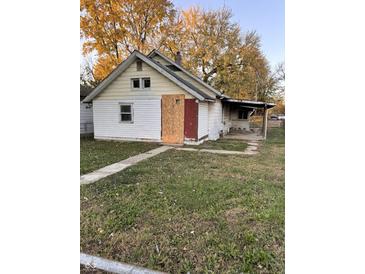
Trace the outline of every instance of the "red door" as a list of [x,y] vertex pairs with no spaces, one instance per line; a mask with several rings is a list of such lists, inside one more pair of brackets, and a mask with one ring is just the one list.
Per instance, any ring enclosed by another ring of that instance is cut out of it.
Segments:
[[184,135],[186,139],[197,140],[198,140],[198,104],[195,99],[185,99],[185,110],[184,117],[185,115],[184,124]]

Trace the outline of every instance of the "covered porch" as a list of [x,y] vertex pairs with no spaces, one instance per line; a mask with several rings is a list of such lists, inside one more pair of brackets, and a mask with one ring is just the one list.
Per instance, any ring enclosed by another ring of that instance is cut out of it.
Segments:
[[[246,140],[251,141],[263,140],[266,139],[267,134],[268,114],[268,110],[276,105],[271,103],[256,101],[242,100],[227,98],[222,101],[223,105],[223,114],[224,134],[225,138]],[[250,117],[257,113],[258,111],[262,117],[262,124],[260,128],[250,128]]]

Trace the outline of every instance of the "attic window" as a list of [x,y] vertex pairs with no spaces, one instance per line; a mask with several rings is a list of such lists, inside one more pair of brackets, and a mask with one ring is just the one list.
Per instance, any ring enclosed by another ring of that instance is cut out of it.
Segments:
[[142,61],[141,60],[137,60],[136,62],[137,66],[137,71],[142,71]]
[[151,82],[150,78],[142,78],[143,88],[150,88],[151,86]]
[[132,87],[135,89],[139,89],[140,87],[140,79],[138,78],[133,78],[131,79],[132,83]]

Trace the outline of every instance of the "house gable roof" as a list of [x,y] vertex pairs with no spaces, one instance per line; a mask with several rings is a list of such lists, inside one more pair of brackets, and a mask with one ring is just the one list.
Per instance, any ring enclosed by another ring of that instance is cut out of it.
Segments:
[[171,71],[171,70],[139,52],[136,50],[125,60],[115,69],[82,101],[85,102],[90,102],[98,95],[111,83],[129,67],[137,58],[143,61],[159,72],[177,85],[196,98],[202,101],[214,101],[215,99],[207,94],[200,90],[190,83],[184,80]]
[[152,58],[157,55],[172,65],[173,65],[179,69],[188,76],[196,81],[214,93],[218,96],[221,97],[229,98],[229,97],[225,95],[202,80],[198,77],[194,75],[184,68],[166,56],[159,51],[155,49],[154,48],[147,56],[150,58]]

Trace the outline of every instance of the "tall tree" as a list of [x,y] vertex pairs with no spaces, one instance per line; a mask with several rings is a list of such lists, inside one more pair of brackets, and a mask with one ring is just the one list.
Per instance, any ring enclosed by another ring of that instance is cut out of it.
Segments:
[[83,48],[84,54],[96,51],[98,58],[93,67],[92,74],[95,82],[102,80],[125,58],[136,49],[145,53],[156,47],[173,59],[178,50],[183,54],[183,66],[207,82],[223,92],[235,98],[265,100],[270,99],[274,91],[276,78],[272,76],[268,62],[262,52],[259,36],[254,32],[248,32],[242,36],[240,26],[232,21],[232,14],[231,10],[224,8],[213,11],[205,11],[197,7],[193,7],[185,11],[177,12],[170,0],[81,0],[81,35],[86,41]]
[[238,98],[249,98],[253,99],[266,98],[268,94],[268,84],[267,82],[270,69],[267,61],[261,50],[260,40],[258,36],[255,32],[249,32],[242,36],[239,25],[231,22],[232,14],[230,10],[225,8],[214,11],[204,11],[195,7],[182,12],[170,23],[171,27],[162,40],[161,50],[171,57],[179,50],[183,55],[183,65],[203,79],[203,80],[229,95]]
[[167,0],[80,0],[80,6],[81,14],[80,23],[81,35],[86,41],[83,46],[84,54],[96,51],[99,57],[94,67],[94,75],[97,80],[101,80],[109,74],[111,70],[115,67],[132,52],[136,49],[144,53],[150,51],[156,44],[155,39],[160,36],[168,27],[168,22],[174,17],[175,11],[172,2]]

